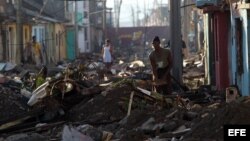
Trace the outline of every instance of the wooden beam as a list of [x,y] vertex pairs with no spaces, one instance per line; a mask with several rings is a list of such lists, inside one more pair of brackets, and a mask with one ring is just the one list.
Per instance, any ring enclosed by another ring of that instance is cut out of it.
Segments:
[[216,11],[221,11],[220,7],[214,6],[207,6],[203,8],[201,9],[203,9],[203,13],[215,12]]
[[131,92],[133,93],[131,93],[129,102],[128,109],[127,116],[130,116],[132,106],[134,94],[134,91]]

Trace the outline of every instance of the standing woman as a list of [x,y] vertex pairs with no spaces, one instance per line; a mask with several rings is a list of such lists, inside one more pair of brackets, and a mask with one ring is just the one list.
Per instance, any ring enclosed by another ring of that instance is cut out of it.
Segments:
[[113,50],[109,39],[107,39],[106,38],[105,43],[103,46],[102,50],[103,62],[105,65],[107,71],[110,71],[112,62],[112,50]]

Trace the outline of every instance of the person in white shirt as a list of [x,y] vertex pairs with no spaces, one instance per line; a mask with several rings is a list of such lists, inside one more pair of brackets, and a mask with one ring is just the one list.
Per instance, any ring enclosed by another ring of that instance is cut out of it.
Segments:
[[106,38],[105,43],[103,46],[102,51],[103,63],[104,63],[107,70],[108,71],[110,71],[113,59],[112,61],[112,53],[113,49],[111,43],[109,39],[107,39]]

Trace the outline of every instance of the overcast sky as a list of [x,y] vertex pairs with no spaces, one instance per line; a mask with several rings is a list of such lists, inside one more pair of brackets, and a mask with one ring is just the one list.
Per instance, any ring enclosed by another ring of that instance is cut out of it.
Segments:
[[[132,26],[132,16],[131,7],[133,7],[136,12],[137,8],[137,1],[138,1],[138,6],[140,10],[141,11],[139,15],[140,19],[144,18],[143,17],[144,7],[144,1],[146,6],[147,12],[152,8],[154,0],[127,0],[123,0],[122,3],[121,9],[120,22],[120,26]],[[107,0],[107,7],[112,8],[114,7],[114,0]],[[165,4],[169,1],[167,0],[158,0],[159,4],[161,2]]]

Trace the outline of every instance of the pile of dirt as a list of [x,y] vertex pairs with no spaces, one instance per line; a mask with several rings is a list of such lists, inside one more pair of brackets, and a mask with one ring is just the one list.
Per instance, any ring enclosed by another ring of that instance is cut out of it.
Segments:
[[27,112],[29,108],[27,104],[28,99],[27,99],[21,95],[18,91],[15,91],[7,87],[0,86],[0,121],[17,116],[18,115],[22,114]]
[[130,95],[133,90],[131,83],[125,83],[117,82],[123,85],[117,86],[120,84],[116,84],[112,86],[111,86],[104,91],[103,90],[102,94],[98,95],[91,100],[87,101],[89,102],[83,101],[72,108],[69,112],[69,116],[68,116],[71,121],[79,121],[100,122],[109,122],[113,121],[120,120],[126,115],[127,111],[127,107]]
[[216,140],[223,140],[223,126],[226,125],[233,125],[250,124],[250,119],[248,118],[250,115],[250,109],[249,111],[250,106],[248,100],[249,98],[245,98],[247,99],[243,100],[247,102],[239,101],[231,103],[224,103],[217,105],[219,107],[215,109],[206,107],[203,108],[203,109],[200,113],[201,116],[195,120],[193,125],[192,128],[192,132],[189,137],[192,140],[200,140],[206,138]]
[[[124,79],[104,89],[101,94],[98,94],[89,98],[82,98],[82,101],[71,108],[66,114],[65,118],[66,122],[57,126],[51,127],[44,132],[40,132],[40,134],[51,139],[60,139],[62,135],[63,126],[71,124],[77,126],[88,124],[92,125],[101,130],[110,132],[114,135],[112,139],[118,139],[121,141],[141,141],[154,139],[158,137],[163,140],[170,139],[174,137],[178,138],[182,137],[186,140],[191,140],[191,141],[208,139],[206,140],[223,140],[223,125],[228,124],[250,124],[250,118],[249,120],[250,113],[249,109],[250,107],[249,103],[250,99],[247,97],[241,98],[237,101],[232,103],[218,102],[202,104],[195,104],[184,107],[178,105],[174,105],[171,107],[160,107],[156,102],[135,90],[134,85],[134,81],[130,79]],[[0,117],[4,116],[8,117],[14,115],[6,115],[13,113],[21,113],[26,112],[18,102],[22,103],[22,99],[15,92],[11,93],[9,89],[4,88],[0,88],[1,93],[0,98],[0,112]],[[130,116],[127,116],[130,98],[133,91],[134,93],[133,101]],[[7,109],[11,112],[2,112]],[[180,134],[174,134],[177,130]],[[198,93],[196,97],[200,97]],[[192,98],[191,100],[190,104],[192,104]]]

